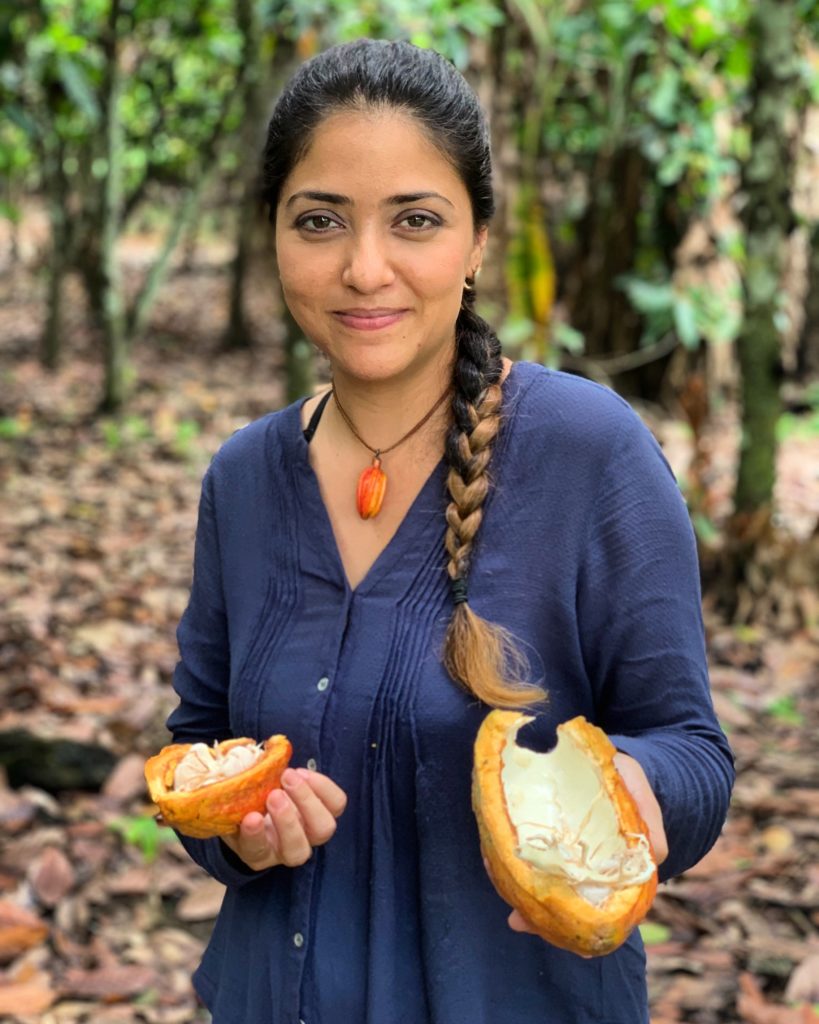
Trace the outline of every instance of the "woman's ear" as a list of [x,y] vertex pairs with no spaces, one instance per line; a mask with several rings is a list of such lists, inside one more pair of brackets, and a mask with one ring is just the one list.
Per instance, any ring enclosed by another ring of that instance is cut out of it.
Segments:
[[480,270],[484,252],[488,237],[488,226],[484,226],[476,230],[475,235],[475,243],[472,251],[470,255],[469,268],[470,277],[474,278]]

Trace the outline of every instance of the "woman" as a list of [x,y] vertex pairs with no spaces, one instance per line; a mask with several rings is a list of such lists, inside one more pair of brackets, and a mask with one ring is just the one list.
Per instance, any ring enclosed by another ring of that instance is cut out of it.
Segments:
[[[539,712],[526,741],[546,750],[558,723],[581,713],[607,730],[619,749],[618,766],[642,809],[666,879],[699,860],[719,834],[733,778],[731,756],[710,706],[695,549],[686,510],[657,445],[624,401],[594,383],[502,358],[498,339],[471,306],[493,208],[488,133],[477,99],[458,73],[437,54],[400,43],[361,41],[322,53],[299,69],[273,111],[265,152],[264,177],[284,297],[296,321],[331,363],[333,390],[261,419],[238,433],[216,454],[203,483],[191,598],[178,632],[181,658],[174,679],[181,703],[168,722],[176,742],[286,733],[294,745],[293,765],[263,815],[249,814],[234,838],[184,841],[194,859],[228,887],[224,904],[195,983],[216,1024],[520,1024],[632,1024],[648,1020],[644,957],[638,932],[609,957],[587,960],[549,946],[500,900],[483,866],[470,801],[472,743],[489,706],[530,707]],[[379,505],[379,470],[388,481]]]

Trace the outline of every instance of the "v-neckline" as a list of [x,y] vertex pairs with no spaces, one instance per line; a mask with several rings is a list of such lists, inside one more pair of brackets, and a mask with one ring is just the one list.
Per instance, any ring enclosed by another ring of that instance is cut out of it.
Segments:
[[[411,549],[416,557],[407,563],[410,569],[425,556],[431,543],[440,544],[443,564],[444,546],[447,466],[445,456],[441,458],[431,471],[389,539],[370,565],[361,580],[352,587],[341,554],[340,546],[322,493],[318,477],[309,459],[309,445],[303,433],[302,412],[308,396],[289,406],[290,419],[288,431],[292,447],[292,467],[297,472],[301,486],[295,488],[302,507],[303,522],[314,526],[315,530],[299,528],[301,543],[314,556],[316,569],[320,565],[349,596],[367,594],[396,566],[400,566],[402,553]],[[503,384],[505,402],[517,387],[517,363],[512,363]],[[410,543],[423,534],[431,518],[438,516],[441,529],[430,533],[428,545]]]
[[352,586],[343,561],[339,544],[321,489],[318,477],[309,459],[309,446],[303,434],[302,422],[302,410],[307,397],[291,406],[291,438],[296,448],[295,469],[299,472],[300,484],[296,489],[302,505],[301,512],[314,529],[300,532],[306,545],[350,596],[369,592],[401,560],[402,552],[411,548],[415,551],[420,551],[412,542],[426,527],[430,519],[437,515],[441,522],[441,549],[443,553],[442,537],[445,524],[444,514],[445,484],[447,469],[445,458],[439,459],[420,488],[390,537],[356,585]]

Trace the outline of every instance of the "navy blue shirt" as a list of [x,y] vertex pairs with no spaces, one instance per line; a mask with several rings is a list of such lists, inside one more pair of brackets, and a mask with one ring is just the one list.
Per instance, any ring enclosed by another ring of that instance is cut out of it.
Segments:
[[[497,895],[483,866],[470,798],[473,741],[487,708],[450,680],[440,661],[443,638],[452,607],[445,569],[445,465],[433,471],[392,540],[354,591],[347,583],[302,431],[299,402],[237,431],[216,455],[203,481],[190,601],[178,629],[180,659],[173,681],[181,701],[168,722],[177,743],[285,733],[294,745],[293,764],[317,767],[344,788],[349,801],[334,837],[303,866],[251,872],[218,840],[183,840],[194,859],[227,887],[223,906],[194,982],[218,1024],[648,1024],[645,959],[638,930],[610,956],[586,960],[507,927],[508,906]],[[532,678],[549,689],[549,703],[519,738],[536,749],[549,749],[556,724],[581,713],[604,728],[618,747],[642,763],[662,807],[671,851],[660,879],[677,874],[700,859],[717,837],[726,813],[734,771],[730,750],[714,716],[709,694],[696,550],[686,507],[658,444],[626,402],[593,382],[518,362],[505,382],[502,424],[491,465],[492,486],[473,556],[468,595],[475,612],[512,630],[528,654]]]

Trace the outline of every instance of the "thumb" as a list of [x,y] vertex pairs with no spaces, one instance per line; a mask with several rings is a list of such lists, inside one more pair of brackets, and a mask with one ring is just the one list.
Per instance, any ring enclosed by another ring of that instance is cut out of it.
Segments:
[[271,848],[271,837],[268,828],[274,829],[272,822],[265,822],[263,815],[257,812],[250,812],[243,820],[240,826],[236,852],[251,866],[257,866],[260,862],[269,861],[273,852]]

